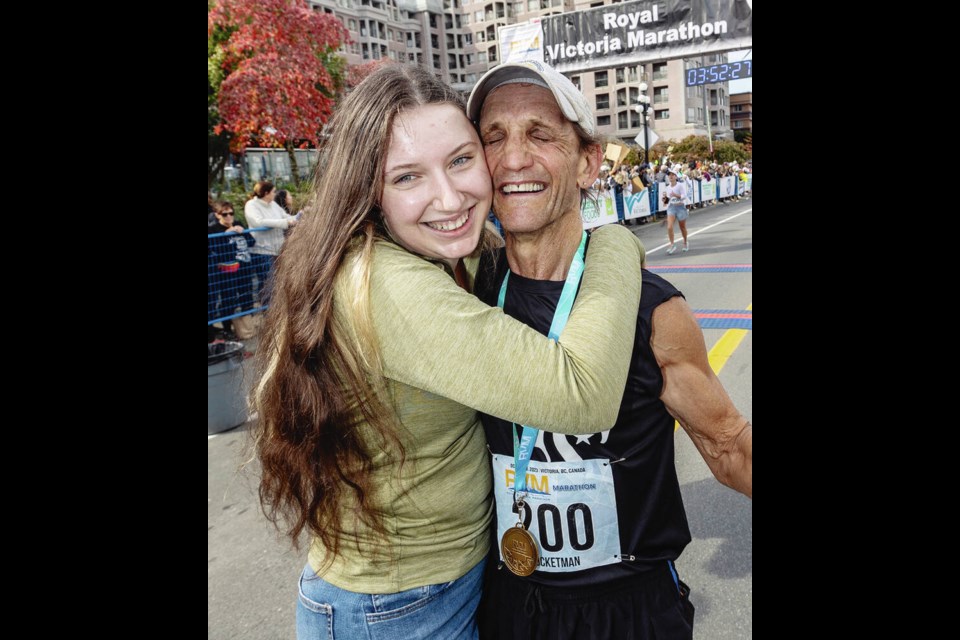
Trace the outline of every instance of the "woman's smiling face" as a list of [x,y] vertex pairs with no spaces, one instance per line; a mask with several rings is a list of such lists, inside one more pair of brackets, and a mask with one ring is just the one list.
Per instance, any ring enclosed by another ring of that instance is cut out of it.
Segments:
[[384,182],[380,205],[385,224],[396,241],[410,251],[426,257],[443,260],[453,267],[459,258],[474,252],[492,202],[492,185],[478,135],[462,110],[453,104],[431,104],[398,113],[394,121],[385,165]]

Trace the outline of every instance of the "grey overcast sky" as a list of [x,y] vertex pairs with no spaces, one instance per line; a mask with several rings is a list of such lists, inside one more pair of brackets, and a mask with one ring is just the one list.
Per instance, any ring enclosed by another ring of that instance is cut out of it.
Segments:
[[[729,93],[733,94],[737,93],[752,92],[752,76],[749,78],[729,81]],[[752,60],[752,49],[747,50],[741,50],[729,52],[727,58],[728,62],[734,62],[744,60]]]
[[[730,94],[737,93],[752,92],[752,77],[744,79],[731,81],[729,84],[729,90]],[[729,52],[728,57],[728,61],[752,60],[752,49]],[[752,0],[747,0],[747,3],[752,11]]]

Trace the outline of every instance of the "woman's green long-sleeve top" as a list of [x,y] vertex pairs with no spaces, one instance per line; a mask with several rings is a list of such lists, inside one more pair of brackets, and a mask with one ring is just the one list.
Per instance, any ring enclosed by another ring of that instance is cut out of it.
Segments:
[[[640,292],[643,245],[628,229],[614,225],[594,231],[579,293],[559,342],[553,341],[458,287],[447,267],[423,259],[388,241],[375,243],[370,280],[370,305],[389,393],[399,417],[406,459],[401,468],[395,455],[374,452],[373,487],[390,538],[384,540],[356,522],[348,493],[340,521],[345,530],[339,555],[321,576],[342,589],[363,593],[393,593],[428,584],[442,583],[461,577],[488,553],[492,504],[490,460],[477,410],[511,421],[571,435],[610,429],[617,417],[631,357]],[[336,320],[355,339],[352,301],[356,290],[349,258],[338,273],[334,305]],[[308,560],[315,571],[322,566],[326,551],[315,539]],[[478,259],[465,260],[472,283]],[[377,441],[367,433],[366,442]]]

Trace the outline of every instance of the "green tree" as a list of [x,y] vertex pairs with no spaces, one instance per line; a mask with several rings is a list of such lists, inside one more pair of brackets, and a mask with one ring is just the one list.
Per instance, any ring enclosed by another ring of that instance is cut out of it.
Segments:
[[[221,177],[227,159],[229,155],[229,145],[232,135],[229,131],[219,129],[220,121],[220,116],[218,103],[220,88],[225,75],[223,64],[225,53],[223,45],[229,38],[230,34],[237,29],[230,27],[219,27],[212,32],[208,32],[208,192],[216,180]],[[212,1],[208,5],[208,11],[212,6]]]
[[752,157],[752,132],[748,130],[735,130],[734,132],[735,140],[743,145],[745,151]]
[[695,160],[711,160],[717,162],[731,162],[736,161],[741,162],[751,157],[751,152],[738,142],[720,139],[713,139],[713,152],[710,151],[710,142],[706,136],[689,135],[678,142],[672,141],[665,142],[665,146],[669,145],[672,149],[669,154],[671,162],[686,163]]

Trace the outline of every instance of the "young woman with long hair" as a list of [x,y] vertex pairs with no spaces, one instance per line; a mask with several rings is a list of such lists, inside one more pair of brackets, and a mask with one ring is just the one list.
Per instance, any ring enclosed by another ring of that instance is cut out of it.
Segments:
[[302,221],[286,240],[275,265],[272,296],[257,350],[258,379],[250,397],[258,418],[254,428],[256,455],[262,466],[260,497],[265,514],[297,544],[302,533],[311,537],[307,563],[300,578],[297,617],[298,637],[305,638],[334,627],[338,637],[415,638],[477,638],[475,618],[492,517],[491,472],[478,410],[517,422],[569,433],[599,432],[615,422],[626,379],[640,294],[640,247],[630,232],[615,225],[594,232],[580,292],[558,343],[469,294],[482,248],[492,241],[485,224],[492,200],[492,187],[479,137],[465,114],[463,98],[426,68],[388,63],[371,74],[343,100],[330,124]]

